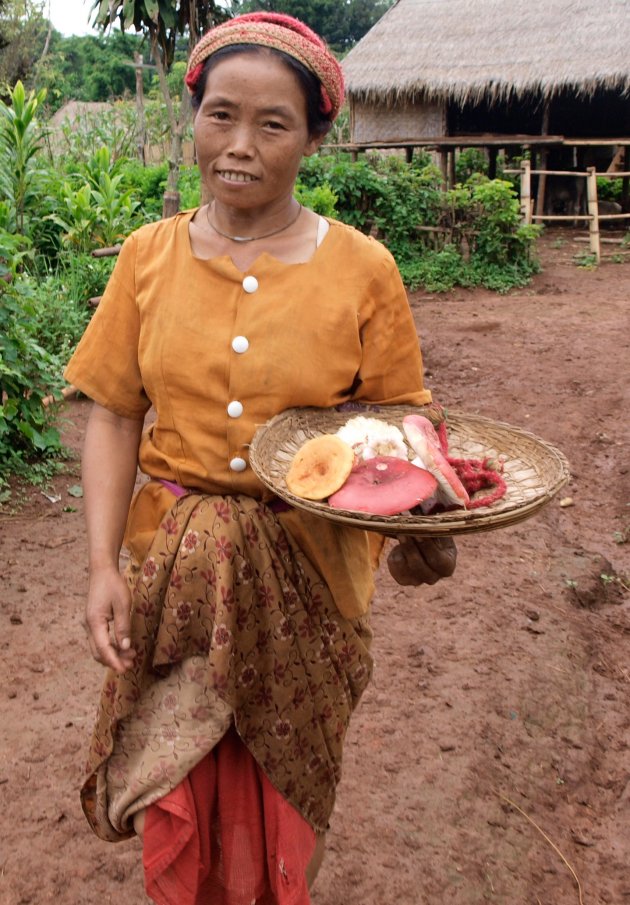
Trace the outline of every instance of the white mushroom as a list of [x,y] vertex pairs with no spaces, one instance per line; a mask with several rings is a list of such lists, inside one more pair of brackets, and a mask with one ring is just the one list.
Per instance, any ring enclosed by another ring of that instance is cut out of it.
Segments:
[[395,426],[378,419],[359,415],[352,418],[337,431],[337,436],[352,447],[358,459],[366,460],[379,456],[388,456],[408,460],[408,452],[402,432]]

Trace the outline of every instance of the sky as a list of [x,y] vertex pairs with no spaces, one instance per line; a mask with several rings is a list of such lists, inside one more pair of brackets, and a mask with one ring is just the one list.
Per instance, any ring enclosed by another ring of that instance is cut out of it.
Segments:
[[[90,28],[89,22],[91,18],[90,12],[94,4],[92,0],[50,0],[50,18],[55,28],[66,36],[72,35],[95,34],[96,32]],[[48,0],[44,7],[44,15],[48,18]]]

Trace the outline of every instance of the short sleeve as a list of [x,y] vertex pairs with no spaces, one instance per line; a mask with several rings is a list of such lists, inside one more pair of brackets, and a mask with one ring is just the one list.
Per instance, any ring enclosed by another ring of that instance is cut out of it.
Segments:
[[362,359],[353,400],[385,404],[406,404],[423,405],[431,402],[431,392],[424,388],[422,359],[418,336],[402,279],[391,253],[384,250],[376,262],[366,305],[362,313],[360,328]]
[[102,406],[121,416],[141,420],[151,406],[145,391],[139,365],[140,318],[136,298],[136,266],[137,240],[133,234],[124,243],[99,305],[65,370],[64,377],[86,395]]

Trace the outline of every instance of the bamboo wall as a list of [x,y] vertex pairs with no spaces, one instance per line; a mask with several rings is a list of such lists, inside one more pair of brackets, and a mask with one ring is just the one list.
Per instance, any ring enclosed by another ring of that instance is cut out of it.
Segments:
[[444,105],[423,102],[407,103],[389,107],[384,104],[370,104],[351,101],[351,142],[389,141],[406,140],[411,141],[445,135],[446,111]]

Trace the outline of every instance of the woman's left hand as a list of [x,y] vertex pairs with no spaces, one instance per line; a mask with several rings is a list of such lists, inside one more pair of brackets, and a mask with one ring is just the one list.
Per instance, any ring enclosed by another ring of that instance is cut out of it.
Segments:
[[434,584],[442,578],[450,577],[456,568],[457,549],[453,540],[448,537],[423,539],[407,536],[399,538],[399,542],[388,555],[388,566],[390,573],[398,584],[416,586],[423,584]]

